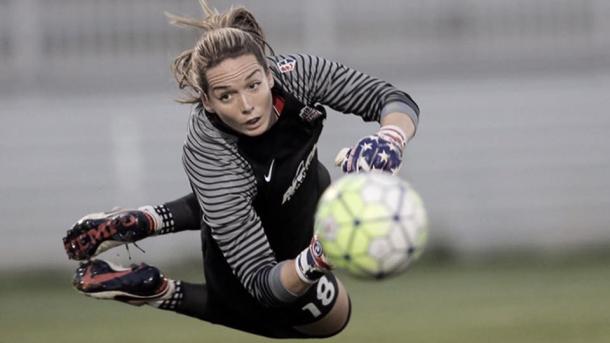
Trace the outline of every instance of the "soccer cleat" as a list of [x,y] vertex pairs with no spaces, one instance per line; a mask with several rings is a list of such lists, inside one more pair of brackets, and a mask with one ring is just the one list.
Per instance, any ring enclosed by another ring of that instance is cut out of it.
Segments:
[[161,273],[158,268],[142,263],[139,265],[133,264],[129,267],[123,267],[99,259],[82,263],[76,271],[73,281],[73,286],[80,292],[88,296],[100,299],[112,299],[139,306],[152,301],[161,300],[170,290],[171,284]]
[[69,258],[77,260],[85,260],[97,255],[102,252],[116,246],[137,241],[154,234],[156,228],[160,225],[151,212],[146,210],[126,210],[118,209],[110,212],[96,213],[87,215],[82,218],[69,230],[63,239],[64,247]]

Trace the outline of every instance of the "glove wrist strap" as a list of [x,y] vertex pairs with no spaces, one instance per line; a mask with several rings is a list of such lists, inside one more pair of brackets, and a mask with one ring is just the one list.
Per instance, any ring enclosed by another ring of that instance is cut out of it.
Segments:
[[380,137],[394,144],[399,148],[401,152],[403,151],[407,141],[406,135],[402,129],[398,126],[394,125],[385,125],[380,128],[377,134]]
[[295,268],[298,276],[304,283],[311,284],[315,283],[316,281],[324,275],[323,271],[316,265],[316,261],[313,255],[309,246],[304,250],[296,257],[295,262]]

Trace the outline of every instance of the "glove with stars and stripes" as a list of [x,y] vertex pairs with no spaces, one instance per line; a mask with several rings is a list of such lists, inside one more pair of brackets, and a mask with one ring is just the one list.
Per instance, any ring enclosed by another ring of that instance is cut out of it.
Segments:
[[332,269],[332,265],[329,262],[324,254],[323,247],[316,234],[314,235],[309,246],[302,251],[295,259],[295,267],[299,278],[304,282],[308,284],[312,284],[322,277],[327,272]]
[[402,159],[403,150],[406,144],[406,136],[402,129],[393,125],[387,125],[382,127],[376,134],[362,138],[356,145],[351,148],[343,148],[338,154],[335,160],[336,165],[340,167],[344,173],[378,170],[389,172],[394,175],[398,174]]

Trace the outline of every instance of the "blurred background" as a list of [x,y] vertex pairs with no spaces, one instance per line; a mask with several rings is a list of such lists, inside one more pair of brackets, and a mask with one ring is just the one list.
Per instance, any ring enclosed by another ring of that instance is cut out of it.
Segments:
[[[606,342],[610,334],[610,253],[610,115],[610,2],[602,0],[391,0],[217,1],[211,3],[220,9],[242,3],[255,13],[276,53],[306,53],[324,56],[391,82],[412,95],[422,110],[417,136],[409,145],[401,174],[421,193],[430,216],[430,245],[421,262],[403,276],[379,284],[347,279],[355,303],[354,324],[335,340],[392,342],[405,336],[426,342],[477,341],[564,342]],[[172,200],[190,191],[180,161],[189,108],[174,101],[180,94],[168,69],[175,55],[195,44],[197,33],[169,26],[163,12],[199,17],[197,0],[0,0],[0,279],[0,343],[38,341],[50,335],[68,341],[124,339],[121,332],[110,333],[95,325],[66,334],[56,322],[87,310],[87,316],[107,323],[128,321],[129,341],[150,341],[150,331],[160,340],[186,341],[215,338],[233,341],[250,341],[252,337],[164,313],[83,299],[70,290],[70,275],[76,264],[66,259],[60,238],[81,215],[118,206],[133,207]],[[104,256],[121,261],[145,262],[176,270],[176,274],[200,279],[199,237],[196,231],[142,241],[144,251],[115,249]],[[319,148],[320,158],[337,178],[339,174],[331,165],[337,151],[377,129],[355,117],[330,112]],[[152,323],[172,323],[173,331]]]

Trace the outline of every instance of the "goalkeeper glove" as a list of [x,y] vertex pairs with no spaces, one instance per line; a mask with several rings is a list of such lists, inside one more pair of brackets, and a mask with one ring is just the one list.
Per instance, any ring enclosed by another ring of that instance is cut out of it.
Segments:
[[335,160],[336,165],[340,167],[344,173],[348,173],[364,171],[379,170],[390,172],[394,175],[398,174],[402,159],[402,154],[407,141],[406,136],[402,129],[397,126],[391,125],[382,126],[376,134],[365,137],[358,141],[354,147],[342,149],[338,154]]
[[325,257],[322,246],[316,235],[314,235],[309,246],[300,253],[295,259],[295,265],[297,274],[302,281],[308,284],[312,284],[322,277],[324,273],[332,269],[332,267]]
[[76,260],[85,260],[97,255],[111,248],[122,244],[134,242],[154,234],[157,228],[161,226],[163,222],[160,217],[151,206],[146,206],[136,210],[132,210],[118,209],[107,212],[89,214],[80,219],[67,233],[63,239],[64,247],[69,258]]

